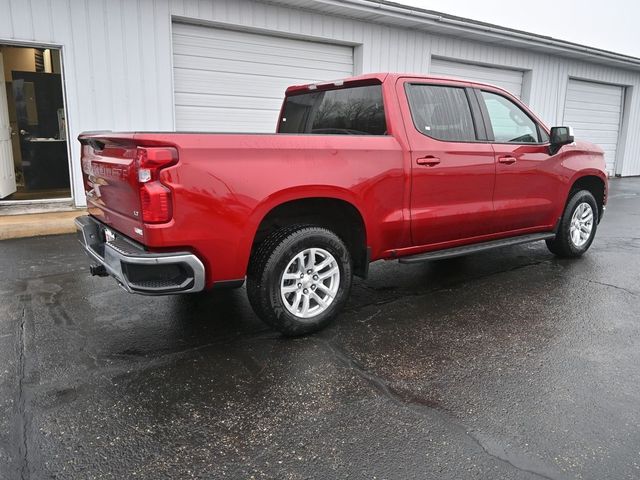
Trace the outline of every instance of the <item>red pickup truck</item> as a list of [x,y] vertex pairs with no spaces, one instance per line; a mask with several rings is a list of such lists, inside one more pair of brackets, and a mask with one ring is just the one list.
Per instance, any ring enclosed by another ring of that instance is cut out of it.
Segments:
[[384,73],[287,88],[276,134],[174,133],[83,133],[79,138],[82,145],[82,166],[90,215],[77,219],[80,239],[93,262],[91,274],[113,276],[127,292],[156,295],[203,291],[212,288],[246,286],[252,307],[265,322],[289,336],[316,331],[329,323],[346,303],[354,274],[366,278],[370,262],[381,259],[410,263],[450,257],[521,243],[544,240],[553,254],[578,258],[590,247],[606,205],[607,181],[603,151],[594,145],[574,140],[570,127],[547,128],[522,102],[500,88],[474,82],[412,75]]

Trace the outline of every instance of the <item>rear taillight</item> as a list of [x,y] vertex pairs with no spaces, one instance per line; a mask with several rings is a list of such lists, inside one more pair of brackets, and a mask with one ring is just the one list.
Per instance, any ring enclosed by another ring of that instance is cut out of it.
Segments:
[[169,147],[138,147],[136,158],[140,195],[142,220],[146,223],[161,223],[168,222],[172,216],[172,193],[170,188],[161,183],[159,176],[160,170],[176,163],[178,158],[177,149]]
[[172,215],[171,192],[167,187],[158,182],[151,182],[141,186],[140,190],[142,218],[145,223],[161,223],[169,221]]

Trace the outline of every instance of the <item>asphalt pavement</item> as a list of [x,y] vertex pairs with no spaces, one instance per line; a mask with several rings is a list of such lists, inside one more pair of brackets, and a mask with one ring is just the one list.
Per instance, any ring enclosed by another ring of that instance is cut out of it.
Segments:
[[581,260],[557,260],[542,242],[418,265],[376,262],[367,281],[356,280],[350,303],[335,324],[317,335],[287,340],[265,327],[251,311],[243,290],[154,298],[125,294],[111,278],[89,277],[87,259],[72,235],[0,241],[0,479],[174,478],[389,479],[640,479],[640,178],[611,180],[609,207],[590,251]]

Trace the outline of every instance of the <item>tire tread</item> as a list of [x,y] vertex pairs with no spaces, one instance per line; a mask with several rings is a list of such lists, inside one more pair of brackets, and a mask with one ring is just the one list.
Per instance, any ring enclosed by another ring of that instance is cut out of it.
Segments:
[[[557,232],[555,238],[546,241],[547,246],[550,251],[557,256],[563,258],[576,258],[582,256],[589,248],[595,236],[598,223],[598,211],[596,199],[589,190],[574,189],[570,193],[558,226]],[[594,223],[591,238],[582,248],[577,248],[572,244],[568,234],[569,224],[574,210],[577,204],[581,199],[586,199],[593,209]]]
[[[287,319],[285,314],[273,306],[269,294],[269,276],[273,269],[273,265],[278,262],[284,248],[293,241],[303,238],[307,235],[322,234],[328,238],[341,244],[346,256],[348,265],[342,268],[347,268],[349,278],[344,280],[348,292],[351,282],[352,269],[350,256],[346,247],[337,235],[332,231],[322,227],[308,224],[296,224],[280,228],[264,239],[251,257],[247,275],[247,294],[251,305],[255,312],[262,320],[273,328],[288,336],[294,336],[312,332],[321,328],[328,323],[332,317],[318,322],[309,322],[302,325]],[[336,258],[339,262],[341,258]]]

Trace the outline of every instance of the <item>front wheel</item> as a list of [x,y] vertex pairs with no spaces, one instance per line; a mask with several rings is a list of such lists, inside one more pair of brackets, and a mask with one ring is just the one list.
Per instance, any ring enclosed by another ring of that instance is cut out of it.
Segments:
[[247,278],[247,289],[249,300],[255,312],[263,321],[287,336],[295,336],[315,332],[327,326],[336,316],[342,308],[347,299],[352,281],[352,264],[348,249],[339,237],[329,230],[312,226],[293,226],[278,230],[264,240],[252,257]]
[[547,246],[551,252],[561,257],[579,257],[587,251],[592,243],[596,233],[598,222],[598,208],[597,203],[592,193],[586,190],[574,191],[568,201],[558,227],[556,237],[551,240],[547,240]]

